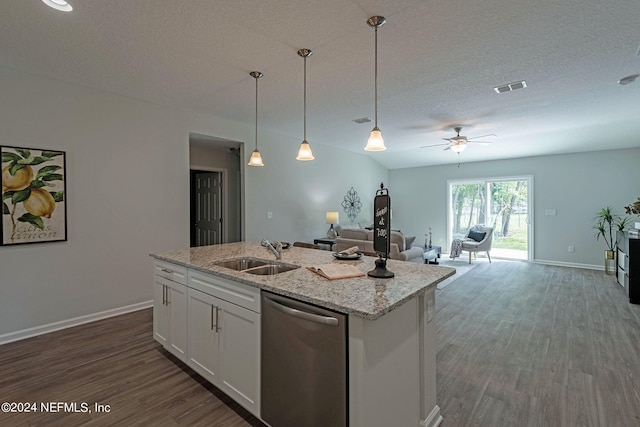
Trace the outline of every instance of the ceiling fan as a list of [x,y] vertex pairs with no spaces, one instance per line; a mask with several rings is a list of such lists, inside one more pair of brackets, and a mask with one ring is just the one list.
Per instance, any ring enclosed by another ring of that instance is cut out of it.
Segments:
[[463,151],[467,148],[467,143],[484,144],[489,144],[492,142],[486,141],[475,141],[478,139],[487,137],[492,136],[497,136],[494,134],[490,134],[469,138],[465,136],[461,136],[460,134],[462,127],[458,126],[453,128],[456,131],[457,135],[453,137],[449,138],[442,138],[449,143],[436,144],[434,145],[423,146],[419,148],[426,148],[438,146],[442,146],[447,145],[444,151],[449,150],[459,153]]
[[497,136],[494,134],[490,134],[469,138],[465,136],[460,135],[462,128],[461,126],[454,127],[455,132],[456,130],[457,135],[451,138],[443,138],[443,140],[448,141],[447,143],[424,146],[419,148],[426,148],[438,146],[442,146],[447,145],[444,151],[448,150],[452,150],[458,154],[458,168],[460,165],[459,156],[462,151],[464,151],[469,143],[482,144],[489,144],[492,142],[486,141],[477,141],[477,139],[483,138],[491,136]]

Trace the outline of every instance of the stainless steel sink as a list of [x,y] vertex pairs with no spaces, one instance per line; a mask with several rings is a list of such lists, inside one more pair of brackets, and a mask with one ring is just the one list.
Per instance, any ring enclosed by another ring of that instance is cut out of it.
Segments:
[[278,274],[284,272],[293,270],[299,268],[299,266],[282,264],[269,264],[271,265],[266,265],[252,268],[245,271],[247,273],[258,275],[271,275]]
[[227,268],[235,270],[241,271],[260,266],[270,265],[269,261],[246,257],[242,257],[229,260],[222,261],[214,263],[216,265]]
[[281,273],[299,268],[299,266],[270,261],[247,257],[242,257],[234,259],[216,262],[214,264],[222,267],[231,269],[256,275],[272,275]]

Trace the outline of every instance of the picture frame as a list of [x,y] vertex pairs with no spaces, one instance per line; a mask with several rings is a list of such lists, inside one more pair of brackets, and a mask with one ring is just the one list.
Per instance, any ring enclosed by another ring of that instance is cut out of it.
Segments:
[[2,209],[0,225],[0,246],[63,241],[67,241],[66,188],[66,151],[0,145],[1,164]]

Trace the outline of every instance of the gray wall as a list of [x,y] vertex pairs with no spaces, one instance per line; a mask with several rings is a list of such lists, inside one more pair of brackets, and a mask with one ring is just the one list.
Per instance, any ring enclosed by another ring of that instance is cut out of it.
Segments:
[[[67,182],[68,242],[61,242],[0,247],[0,343],[99,317],[148,304],[152,298],[151,263],[150,252],[189,247],[189,134],[193,133],[253,144],[254,126],[241,124],[198,113],[171,109],[55,80],[43,78],[0,67],[0,144],[67,151]],[[260,145],[266,164],[264,168],[247,168],[245,184],[246,240],[256,240],[265,237],[287,240],[310,240],[325,233],[324,211],[341,210],[340,203],[347,190],[353,185],[364,198],[372,198],[379,182],[388,178],[387,170],[364,155],[326,147],[310,138],[317,161],[309,163],[296,162],[295,156],[300,141],[261,131]],[[273,211],[273,220],[266,220],[267,210]]]
[[[603,252],[606,246],[594,238],[594,217],[602,207],[611,206],[619,215],[624,213],[624,207],[640,196],[640,148],[632,149],[603,151],[462,164],[458,169],[455,164],[431,167],[400,169],[390,171],[390,191],[393,207],[393,226],[418,236],[417,243],[422,243],[428,226],[433,228],[434,243],[447,247],[446,237],[447,199],[447,180],[532,175],[534,191],[533,219],[534,223],[534,261],[603,269]],[[557,216],[545,216],[546,209],[556,209]],[[568,253],[568,245],[575,245],[575,253]]]

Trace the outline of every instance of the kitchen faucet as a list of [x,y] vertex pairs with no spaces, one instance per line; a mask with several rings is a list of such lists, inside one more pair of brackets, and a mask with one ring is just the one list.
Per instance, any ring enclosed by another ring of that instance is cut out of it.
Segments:
[[282,244],[278,241],[274,241],[271,244],[268,240],[264,239],[261,241],[261,245],[266,247],[273,252],[276,257],[277,260],[281,259]]

